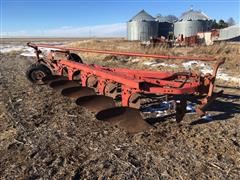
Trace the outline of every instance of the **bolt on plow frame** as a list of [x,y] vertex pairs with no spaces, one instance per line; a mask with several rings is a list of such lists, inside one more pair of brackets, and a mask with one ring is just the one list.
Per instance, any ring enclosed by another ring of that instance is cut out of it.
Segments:
[[[187,111],[186,109],[188,101],[195,101],[198,103],[195,110],[200,117],[205,115],[206,109],[213,100],[223,93],[223,91],[213,92],[215,79],[219,66],[224,63],[224,60],[217,60],[213,58],[187,57],[168,56],[153,54],[149,54],[126,52],[119,52],[78,48],[72,48],[60,47],[44,44],[38,44],[28,43],[27,45],[35,49],[36,57],[36,62],[29,67],[26,74],[30,81],[37,84],[46,84],[63,95],[72,99],[80,106],[84,107],[95,114],[96,119],[110,123],[126,130],[131,133],[139,132],[151,128],[153,124],[148,120],[160,115],[175,115],[176,121],[180,123]],[[188,60],[215,61],[212,73],[204,74],[192,72],[167,72],[144,70],[138,70],[123,68],[113,68],[84,63],[80,57],[72,51],[119,55],[144,57],[165,59]],[[50,48],[47,58],[41,58],[41,49]],[[56,58],[56,53],[62,54],[64,58]]]

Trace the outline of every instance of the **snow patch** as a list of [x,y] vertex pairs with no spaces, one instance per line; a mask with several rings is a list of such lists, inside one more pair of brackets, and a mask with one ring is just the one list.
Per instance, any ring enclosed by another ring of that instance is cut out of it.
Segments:
[[9,53],[13,51],[22,51],[24,48],[24,46],[19,46],[5,45],[6,46],[1,46],[0,51],[2,53]]
[[224,81],[236,83],[238,87],[239,85],[240,87],[240,76],[234,77],[235,76],[231,76],[227,74],[220,71],[217,75],[217,79],[220,79]]
[[[33,48],[27,46],[19,45],[13,45],[9,44],[7,45],[1,45],[0,52],[4,54],[5,53],[15,52],[16,51],[21,52],[21,54],[19,55],[27,57],[32,57],[36,56],[35,51]],[[48,53],[51,50],[57,50],[59,49],[51,48],[39,48],[42,52],[44,54]],[[60,45],[60,46],[64,44],[62,43],[60,43],[54,42],[50,44],[55,45]],[[40,55],[41,58],[44,55]]]
[[182,63],[182,64],[186,70],[190,70],[192,67],[192,66],[196,66],[200,64],[199,63],[198,61],[190,61],[186,62]]
[[158,63],[159,66],[167,67],[176,68],[179,66],[175,64],[170,64],[162,63]]
[[196,110],[195,111],[196,107],[196,104],[192,103],[188,103],[186,109],[188,112],[195,112]]
[[156,117],[161,117],[168,114],[167,111],[169,109],[173,109],[173,104],[174,103],[165,101],[163,102],[157,106],[149,107],[144,109],[143,112],[146,113],[156,113]]
[[[192,69],[194,66],[198,68],[199,68],[200,72],[204,74],[210,73],[210,75],[213,71],[213,68],[206,63],[205,62],[197,61],[190,61],[186,62],[183,62],[182,64],[184,68],[188,71]],[[225,81],[232,82],[236,84],[238,85],[236,86],[240,86],[240,76],[232,76],[228,74],[223,72],[223,69],[219,68],[218,72],[217,73],[217,77],[215,78]],[[179,65],[175,64],[159,63],[155,62],[147,61],[142,64],[154,67],[162,66],[167,67],[173,68],[177,68],[178,66]]]
[[140,59],[136,58],[130,61],[135,63],[136,62],[140,62],[142,60]]
[[148,66],[157,67],[161,66],[166,67],[176,68],[179,66],[175,64],[160,63],[152,61],[145,61],[147,62],[143,62],[143,64]]
[[206,115],[201,118],[202,119],[206,121],[212,121],[213,119],[213,117],[209,114]]
[[142,63],[145,65],[150,66],[152,66],[154,64],[156,64],[156,62],[147,61]]

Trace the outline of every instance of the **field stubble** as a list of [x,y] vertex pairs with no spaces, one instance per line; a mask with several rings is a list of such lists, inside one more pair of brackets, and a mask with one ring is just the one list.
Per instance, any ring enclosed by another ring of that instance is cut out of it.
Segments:
[[[33,62],[33,58],[20,56],[18,52],[1,54],[0,65],[0,152],[0,178],[5,179],[62,179],[66,178],[81,179],[195,179],[240,179],[240,97],[238,88],[224,88],[225,92],[209,109],[213,117],[213,121],[203,121],[198,119],[195,114],[188,114],[182,123],[178,124],[172,119],[159,119],[152,130],[132,135],[117,128],[96,120],[93,115],[83,108],[77,107],[74,103],[48,88],[44,86],[36,86],[29,83],[25,77],[25,69]],[[125,67],[129,65],[126,61],[117,62],[111,60],[99,61],[100,56],[95,56],[95,61],[101,64],[117,65]],[[100,49],[103,45],[96,45],[96,49]],[[85,58],[89,63],[91,56]],[[190,48],[193,54],[196,49]]]

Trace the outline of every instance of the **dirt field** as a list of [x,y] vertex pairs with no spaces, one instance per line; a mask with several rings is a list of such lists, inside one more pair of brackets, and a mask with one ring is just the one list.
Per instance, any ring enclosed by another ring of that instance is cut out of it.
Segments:
[[[224,95],[209,107],[209,113],[213,116],[213,121],[199,120],[195,114],[187,114],[183,122],[177,124],[173,118],[163,119],[157,119],[153,129],[149,131],[131,135],[124,131],[97,120],[87,110],[76,105],[68,99],[61,96],[46,86],[37,86],[30,83],[25,77],[25,70],[33,61],[32,57],[21,56],[21,51],[0,54],[0,163],[0,179],[128,179],[236,179],[240,179],[240,89],[234,85],[227,88],[221,87],[225,90]],[[104,63],[112,65],[126,66],[127,62],[123,61],[118,62],[105,59]],[[217,86],[225,86],[224,82],[219,82]],[[238,73],[237,66],[232,71]]]

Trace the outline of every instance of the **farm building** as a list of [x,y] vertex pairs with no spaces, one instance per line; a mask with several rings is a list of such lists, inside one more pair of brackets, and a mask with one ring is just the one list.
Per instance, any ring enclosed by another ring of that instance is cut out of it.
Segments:
[[127,23],[127,39],[130,40],[135,40],[148,41],[151,37],[155,38],[158,37],[158,22],[154,20],[156,19],[153,17],[143,10],[142,10],[130,20]]
[[193,36],[197,34],[199,32],[205,32],[211,30],[211,24],[212,22],[209,17],[200,11],[196,11],[191,9],[191,10],[188,11],[182,14],[182,15],[178,20],[178,21],[174,23],[174,36],[176,37],[183,36],[183,38]]
[[173,32],[173,24],[172,19],[168,16],[159,16],[155,18],[157,19],[156,20],[158,23],[158,37],[165,36],[163,37],[167,37],[169,34],[169,32]]
[[220,29],[219,34],[218,42],[219,41],[240,41],[240,26],[238,25],[234,25],[223,29]]

